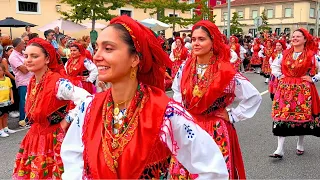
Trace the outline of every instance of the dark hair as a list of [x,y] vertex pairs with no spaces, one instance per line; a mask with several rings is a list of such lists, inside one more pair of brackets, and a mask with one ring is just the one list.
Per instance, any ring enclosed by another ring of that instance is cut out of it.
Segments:
[[180,37],[180,32],[176,32],[174,37]]
[[22,41],[22,39],[20,38],[15,38],[12,42],[14,48],[18,46]]
[[55,33],[55,31],[51,29],[47,30],[44,32],[45,39],[46,37],[47,39],[47,36],[51,33]]
[[40,45],[36,43],[32,43],[28,46],[32,46],[39,47],[41,50],[45,55],[45,57],[48,57],[49,55],[47,51]]
[[30,40],[39,36],[37,33],[32,33],[28,35],[29,39]]
[[6,70],[5,66],[1,63],[0,62],[0,67],[3,71],[7,71]]
[[130,55],[137,54],[136,47],[135,49],[134,43],[129,33],[125,28],[125,27],[120,24],[112,24],[107,27],[112,27],[121,32],[121,36],[120,36],[123,41],[128,45],[129,51]]
[[194,28],[192,32],[193,34],[194,30],[201,29],[205,31],[208,37],[212,40],[213,40],[211,35],[209,31],[206,27],[202,26],[198,26]]
[[31,27],[28,25],[26,26],[25,27],[26,32],[27,30],[27,28]]
[[74,47],[78,49],[80,53],[80,47],[79,49],[78,45],[74,44],[71,44],[69,47],[69,48]]

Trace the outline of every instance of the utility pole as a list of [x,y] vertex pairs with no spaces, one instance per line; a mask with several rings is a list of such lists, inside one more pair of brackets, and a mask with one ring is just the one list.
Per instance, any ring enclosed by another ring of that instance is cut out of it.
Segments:
[[230,36],[230,18],[231,14],[230,9],[230,0],[228,0],[228,9],[227,24],[227,37],[229,40]]
[[314,35],[318,37],[319,35],[319,17],[320,11],[319,13],[320,9],[319,4],[320,6],[319,0],[317,0],[316,3],[316,11],[315,9],[316,17],[316,32],[315,30],[316,34]]

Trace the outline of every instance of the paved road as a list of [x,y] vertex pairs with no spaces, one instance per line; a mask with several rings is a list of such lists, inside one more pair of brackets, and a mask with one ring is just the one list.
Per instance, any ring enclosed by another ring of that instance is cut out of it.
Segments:
[[[276,148],[277,143],[276,138],[272,135],[271,128],[272,121],[270,116],[271,110],[271,101],[268,92],[262,96],[263,98],[262,103],[255,117],[240,123],[236,124],[236,126],[243,154],[248,179],[320,179],[320,173],[319,169],[320,165],[320,142],[318,138],[308,136],[305,140],[305,154],[298,157],[295,153],[297,137],[291,137],[286,139],[285,146],[285,157],[281,160],[273,160],[268,157]],[[26,132],[25,130],[12,135],[6,139],[0,138],[0,145],[1,151],[0,156],[0,179],[9,179],[14,165],[14,159],[20,143]],[[265,92],[267,88],[262,77],[255,74],[245,74],[259,91],[260,92]],[[17,128],[17,119],[10,119],[9,127]],[[173,95],[169,91],[168,95]]]

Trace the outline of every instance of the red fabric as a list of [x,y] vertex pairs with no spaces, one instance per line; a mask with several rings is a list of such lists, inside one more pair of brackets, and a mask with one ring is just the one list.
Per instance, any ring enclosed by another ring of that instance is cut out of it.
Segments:
[[49,59],[49,61],[48,68],[55,72],[61,72],[61,65],[59,64],[60,56],[56,51],[54,47],[47,41],[44,40],[40,38],[32,38],[28,43],[28,45],[33,44],[37,44],[44,48],[44,50],[48,53],[50,61]]
[[84,48],[81,44],[77,43],[73,43],[72,45],[78,47],[80,54],[80,56],[76,59],[71,56],[70,57],[67,63],[66,70],[68,75],[74,77],[78,76],[82,76],[83,71],[87,70],[86,69],[84,65],[84,61],[86,58],[86,53]]
[[175,37],[175,43],[177,40],[181,40],[180,41],[183,47],[184,45],[184,40],[180,37]]
[[286,42],[287,41],[281,40],[277,40],[277,42],[276,40],[274,44],[277,45],[275,44],[280,43],[282,45],[282,49],[285,50],[287,49]]
[[171,69],[172,63],[167,54],[163,50],[153,32],[138,22],[127,16],[123,15],[115,18],[110,21],[110,24],[120,24],[125,27],[132,38],[137,52],[142,55],[140,59],[139,69],[137,75],[138,80],[143,83],[148,85],[157,87],[164,90],[164,72],[166,67]]
[[201,26],[206,28],[209,32],[211,36],[210,38],[213,40],[212,48],[213,50],[213,54],[214,54],[219,56],[219,60],[226,62],[230,62],[230,48],[224,43],[221,32],[219,30],[215,24],[207,20],[202,20],[198,22],[193,26],[192,31]]
[[[293,47],[288,50],[284,52],[283,60],[281,66],[281,70],[285,77],[290,83],[290,80],[294,81],[296,79],[294,78],[299,78],[308,74],[308,71],[312,77],[315,75],[317,71],[316,64],[317,62],[314,56],[314,54],[312,50],[304,50],[297,60],[293,60],[292,53],[293,55],[294,49]],[[316,115],[320,114],[320,101],[318,93],[314,83],[310,83],[311,87],[312,105],[312,114]],[[306,44],[308,43],[307,41]]]
[[[237,37],[235,36],[231,36],[230,39],[230,48],[234,50],[236,53],[238,57],[239,59],[240,57],[240,44],[238,43],[239,41]],[[233,43],[232,44],[231,39],[235,39],[235,42]]]
[[[162,125],[167,104],[170,100],[163,91],[157,88],[150,88],[146,87],[146,91],[145,95],[150,96],[139,114],[137,126],[131,139],[125,147],[123,152],[118,161],[119,166],[116,173],[113,173],[106,164],[102,146],[101,132],[103,129],[102,109],[106,98],[110,96],[111,90],[96,95],[92,102],[91,107],[87,114],[83,128],[83,140],[85,149],[84,152],[84,167],[88,170],[85,175],[86,176],[93,179],[138,179],[142,174],[147,165],[153,164],[162,160],[170,155],[170,152],[164,144],[160,142],[160,129]],[[111,145],[111,140],[107,141],[110,151],[112,151]],[[159,153],[152,154],[155,149]],[[108,156],[108,160],[112,161],[112,157]]]
[[188,55],[188,49],[186,47],[182,46],[181,48],[176,48],[173,50],[174,60],[172,67],[171,77],[172,76],[174,78],[180,67],[183,62],[187,59]]
[[[201,114],[208,109],[208,106],[224,94],[224,91],[229,84],[232,79],[233,79],[236,72],[230,62],[225,62],[219,61],[209,66],[207,70],[204,75],[208,80],[209,85],[206,87],[202,85],[206,82],[200,81],[198,85],[203,93],[204,93],[202,97],[193,97],[193,92],[195,85],[194,78],[197,78],[196,73],[196,58],[193,58],[187,61],[182,74],[181,85],[182,98],[186,108],[190,113],[194,115],[199,115],[195,117],[199,120],[207,118]],[[214,74],[214,77],[210,78],[210,74]],[[211,67],[212,71],[209,71]]]
[[93,60],[93,58],[89,50],[85,50],[85,55],[87,59],[92,60]]

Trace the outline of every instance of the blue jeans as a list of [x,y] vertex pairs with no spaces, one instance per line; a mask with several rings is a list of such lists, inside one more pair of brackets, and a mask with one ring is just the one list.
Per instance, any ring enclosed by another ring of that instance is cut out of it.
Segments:
[[19,86],[18,89],[20,103],[19,101],[19,109],[20,117],[20,121],[25,119],[25,101],[27,90],[27,86]]

